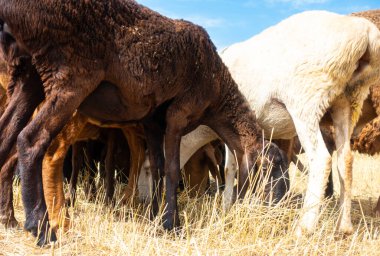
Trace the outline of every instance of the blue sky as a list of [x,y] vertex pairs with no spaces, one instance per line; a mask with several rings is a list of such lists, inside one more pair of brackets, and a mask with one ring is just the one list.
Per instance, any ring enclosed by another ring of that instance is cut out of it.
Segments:
[[191,21],[204,27],[219,50],[233,43],[245,40],[258,33],[269,26],[273,25],[285,18],[293,14],[306,10],[327,10],[343,14],[371,9],[380,9],[380,0],[138,0],[136,1],[166,16],[173,18],[180,18]]

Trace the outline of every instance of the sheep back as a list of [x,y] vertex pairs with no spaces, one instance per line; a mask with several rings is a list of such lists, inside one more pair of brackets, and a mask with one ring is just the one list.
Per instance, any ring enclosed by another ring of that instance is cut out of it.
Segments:
[[[242,92],[248,99],[256,112],[259,122],[269,135],[273,126],[275,128],[273,138],[280,138],[293,137],[295,133],[291,118],[285,107],[301,112],[300,116],[317,119],[315,116],[309,117],[311,110],[321,117],[336,97],[344,92],[350,94],[355,111],[354,119],[356,119],[360,110],[362,102],[367,95],[369,86],[379,79],[380,49],[380,32],[373,23],[361,18],[345,16],[323,11],[308,11],[293,16],[268,29],[246,41],[232,45],[221,53],[222,58]],[[364,55],[364,64],[360,73],[355,73],[359,66],[359,62]]]

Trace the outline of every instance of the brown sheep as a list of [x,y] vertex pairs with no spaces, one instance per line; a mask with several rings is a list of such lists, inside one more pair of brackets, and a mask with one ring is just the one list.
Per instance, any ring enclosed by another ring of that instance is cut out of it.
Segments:
[[[121,126],[131,122],[141,121],[144,126],[153,171],[154,191],[160,191],[159,173],[165,169],[166,179],[166,208],[163,224],[166,229],[171,229],[179,225],[176,195],[176,190],[179,178],[179,146],[181,137],[201,124],[209,125],[237,154],[240,168],[239,183],[240,193],[243,197],[247,188],[246,180],[259,152],[263,149],[261,130],[249,105],[228,72],[206,32],[201,28],[185,21],[168,19],[132,1],[117,0],[105,1],[91,1],[83,0],[75,2],[44,0],[38,2],[1,0],[0,19],[7,23],[17,42],[32,56],[33,64],[41,78],[46,99],[35,118],[22,130],[17,139],[22,188],[22,198],[26,214],[25,228],[36,234],[39,221],[43,219],[45,210],[41,188],[41,168],[43,156],[51,142],[69,120],[76,109],[100,125]],[[274,144],[270,144],[269,157],[274,163],[274,168],[281,168],[283,159],[279,150]],[[39,235],[39,244],[46,242],[46,229],[44,225]],[[153,201],[153,215],[158,211],[157,194]],[[0,156],[0,164],[4,163],[6,154],[3,149]],[[162,148],[165,133],[165,163]],[[8,142],[1,148],[9,150]],[[0,129],[1,137],[4,129]]]
[[[99,127],[87,123],[87,118],[79,113],[75,113],[63,130],[51,144],[44,158],[43,165],[43,181],[45,185],[44,193],[45,199],[52,207],[48,209],[50,222],[53,228],[58,227],[60,213],[64,203],[62,166],[67,149],[74,140],[82,140],[92,138],[97,138],[99,135]],[[2,167],[0,175],[0,222],[11,227],[16,226],[17,222],[14,216],[13,201],[13,192],[12,187],[14,170],[17,162],[17,155],[14,148],[7,161]],[[141,137],[142,127],[128,125],[130,126],[123,127],[124,133],[130,143],[132,161],[132,165],[128,185],[125,192],[124,200],[127,201],[133,195],[137,180],[138,174],[143,158],[144,142]],[[18,46],[10,42],[4,42],[3,46],[10,45],[15,49],[9,50],[10,56],[2,54],[5,61],[9,56],[16,64],[12,66],[10,72],[15,72],[24,69],[28,62],[22,59],[27,57],[19,54],[25,54],[18,51]],[[4,69],[0,74],[1,83],[3,87],[9,82],[10,76]],[[112,187],[110,184],[107,188],[107,197],[110,201],[113,193]],[[18,102],[14,98],[19,96],[17,95],[9,95],[10,102]],[[4,35],[2,40],[13,40]],[[13,84],[13,89],[19,90],[19,86]],[[3,53],[9,51],[5,48]],[[18,82],[17,78],[12,84]],[[2,65],[6,63],[3,60]],[[26,76],[30,75],[26,72]],[[71,189],[74,187],[72,183]]]
[[[58,227],[59,219],[59,214],[63,206],[64,200],[62,181],[63,181],[62,168],[67,149],[74,140],[81,140],[98,137],[100,128],[86,123],[88,119],[76,112],[69,123],[51,144],[44,158],[43,165],[43,179],[46,185],[44,191],[45,199],[52,207],[48,209],[50,222],[53,228]],[[12,187],[14,170],[17,162],[17,155],[14,149],[6,164],[2,167],[0,175],[0,223],[12,227],[18,225],[14,216]],[[133,193],[136,185],[138,174],[143,158],[144,142],[141,138],[142,128],[128,125],[130,127],[123,127],[124,133],[130,142],[130,146],[132,150],[132,165],[128,185],[125,192],[125,201],[129,200]],[[9,81],[10,75],[4,70],[0,70],[0,77],[3,91]],[[113,193],[113,186],[110,180],[111,176],[107,175],[106,189],[107,191],[107,200],[111,200]],[[70,188],[73,195],[76,179],[74,174],[70,184]],[[53,192],[56,192],[57,188],[61,188],[58,193],[50,193],[52,185],[54,187]],[[5,94],[4,101],[1,106],[5,106]],[[55,179],[54,184],[51,179]],[[15,60],[18,58],[12,56]],[[5,64],[4,60],[1,65]],[[140,133],[139,136],[136,132]]]

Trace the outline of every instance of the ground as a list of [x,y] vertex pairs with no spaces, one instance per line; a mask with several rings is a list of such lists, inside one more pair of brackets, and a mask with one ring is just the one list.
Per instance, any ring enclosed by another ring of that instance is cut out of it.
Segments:
[[[352,212],[355,231],[353,235],[345,237],[335,231],[338,214],[336,198],[326,202],[318,228],[314,234],[303,238],[297,238],[295,231],[298,215],[301,210],[295,199],[303,193],[306,183],[305,176],[291,167],[291,190],[297,195],[275,207],[267,207],[254,198],[235,204],[227,214],[222,211],[220,196],[204,196],[198,199],[190,199],[185,192],[180,195],[179,202],[182,229],[176,233],[163,231],[158,219],[152,222],[145,216],[146,207],[117,207],[111,210],[103,206],[102,196],[97,197],[95,204],[86,200],[82,189],[79,189],[78,201],[75,207],[70,209],[72,218],[70,230],[58,234],[60,242],[41,248],[34,246],[34,238],[20,228],[7,230],[1,225],[0,230],[0,255],[148,255],[341,255],[380,255],[380,219],[373,216],[372,209],[375,205],[380,192],[380,156],[372,157],[355,153],[353,188],[353,208]],[[15,185],[15,198],[16,218],[22,222],[24,217],[20,196],[20,187]],[[337,175],[333,175],[337,185]],[[335,198],[340,193],[336,189]]]

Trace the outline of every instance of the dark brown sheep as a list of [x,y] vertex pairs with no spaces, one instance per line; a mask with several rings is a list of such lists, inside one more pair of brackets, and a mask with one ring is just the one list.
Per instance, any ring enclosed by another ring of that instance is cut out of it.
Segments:
[[[22,187],[22,197],[26,215],[25,228],[35,233],[45,211],[35,195],[39,195],[42,159],[52,140],[69,120],[76,109],[101,125],[119,125],[139,121],[143,123],[152,165],[154,185],[159,186],[158,173],[165,168],[166,180],[166,209],[163,226],[168,230],[179,225],[176,195],[176,190],[179,178],[179,149],[180,137],[201,124],[209,125],[237,153],[240,169],[239,181],[240,195],[244,196],[248,174],[263,146],[260,128],[244,96],[240,93],[207,34],[203,29],[188,22],[166,18],[132,1],[113,0],[109,1],[64,1],[42,0],[37,2],[1,0],[0,19],[7,23],[17,42],[32,56],[33,64],[42,80],[46,99],[35,118],[22,130],[17,139]],[[283,158],[278,148],[272,144],[268,153],[276,168],[281,168]],[[11,146],[1,144],[0,165]],[[45,227],[40,232],[40,243],[45,242]],[[154,215],[158,211],[157,195],[153,204]],[[162,148],[165,132],[165,163]],[[4,129],[0,129],[1,137]]]
[[[44,181],[46,185],[44,190],[45,198],[52,206],[49,210],[51,223],[54,228],[58,226],[59,218],[59,214],[63,205],[62,166],[64,157],[67,149],[74,139],[82,139],[95,137],[99,136],[99,127],[87,124],[88,119],[76,112],[65,128],[52,143],[44,159],[43,165]],[[6,88],[11,76],[14,76],[9,87],[8,101],[15,102],[22,101],[24,96],[32,92],[24,89],[30,76],[35,70],[23,72],[31,66],[30,57],[20,50],[13,38],[7,33],[1,34],[2,45],[1,66],[8,62],[8,70],[1,70],[0,76],[2,87]],[[17,163],[17,155],[14,146],[8,157],[6,163],[2,166],[0,176],[0,222],[9,227],[17,226],[17,222],[14,216],[13,201],[13,191],[12,186],[15,167]],[[135,153],[139,151],[144,152],[144,142],[138,143],[142,139],[136,139],[136,131],[143,128],[135,127],[130,126],[123,128],[125,134],[131,142],[131,147],[133,148],[132,157],[138,159],[142,159],[143,155],[139,155]],[[131,182],[127,186],[125,197],[127,201],[133,192],[140,167],[138,161],[133,161],[137,163],[132,166],[132,170],[130,178]],[[110,199],[113,193],[111,184],[107,186],[107,194]],[[42,89],[42,83],[40,81],[34,82],[32,89],[36,87],[37,83]],[[107,183],[111,183],[111,175],[107,175]],[[50,193],[54,186],[53,192],[57,191],[62,193]],[[24,94],[12,92],[18,92],[23,90]],[[6,104],[3,103],[2,108]],[[17,117],[13,120],[17,121]],[[45,205],[45,202],[40,203]]]
[[[61,211],[64,203],[63,186],[62,167],[67,148],[76,140],[81,140],[98,137],[100,133],[100,128],[94,125],[88,124],[88,119],[79,113],[75,113],[63,130],[54,140],[51,144],[44,158],[43,165],[43,182],[45,187],[44,191],[45,199],[49,206],[48,208],[50,224],[54,229],[58,227]],[[12,66],[10,62],[9,72],[6,70],[1,70],[0,74],[1,84],[5,88],[11,77],[10,72],[19,75],[13,75],[13,87],[11,92],[20,90],[20,85],[25,79],[22,71],[27,68],[27,65],[31,65],[29,56],[24,55],[12,38],[7,33],[3,33],[3,48],[1,65],[5,65],[6,61],[11,60],[18,65]],[[12,186],[15,167],[17,163],[17,156],[15,146],[6,163],[2,166],[0,176],[0,222],[9,227],[17,226],[17,222],[14,216],[13,201],[13,191]],[[130,142],[130,146],[132,150],[132,165],[128,185],[125,192],[125,201],[129,200],[133,194],[143,157],[144,145],[143,139],[141,139],[142,127],[129,125],[123,128],[123,132]],[[106,175],[107,200],[111,200],[113,192],[112,176]],[[17,102],[17,99],[21,100],[17,94],[9,94],[8,101]],[[74,186],[76,175],[73,175],[73,179],[70,185],[72,190]],[[107,160],[107,165],[111,166],[109,156]],[[27,78],[31,71],[24,74]]]

